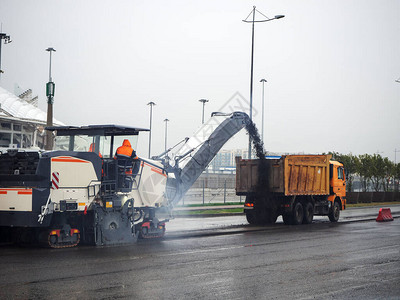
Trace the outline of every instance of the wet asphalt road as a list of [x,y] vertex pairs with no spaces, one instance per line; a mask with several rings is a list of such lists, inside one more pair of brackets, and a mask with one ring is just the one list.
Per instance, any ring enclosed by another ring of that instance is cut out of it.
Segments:
[[[247,227],[243,232],[216,229],[215,234],[199,235],[185,234],[182,238],[175,229],[162,240],[141,240],[136,245],[98,248],[88,246],[66,249],[20,248],[7,245],[0,246],[0,299],[115,299],[119,298],[138,299],[389,299],[400,299],[400,219],[396,218],[393,222],[378,223],[374,221],[347,222],[334,224],[321,221],[310,225],[286,226],[280,223],[262,228]],[[183,225],[187,221],[176,219],[171,227]]]

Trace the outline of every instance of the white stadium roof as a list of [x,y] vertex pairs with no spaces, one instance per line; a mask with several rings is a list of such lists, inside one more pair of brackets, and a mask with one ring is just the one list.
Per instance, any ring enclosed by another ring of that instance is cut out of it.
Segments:
[[[37,121],[41,123],[47,123],[47,113],[27,102],[23,100],[11,93],[4,89],[0,87],[0,116],[12,117],[24,120],[33,122]],[[53,124],[56,125],[65,125],[65,124],[53,118]]]

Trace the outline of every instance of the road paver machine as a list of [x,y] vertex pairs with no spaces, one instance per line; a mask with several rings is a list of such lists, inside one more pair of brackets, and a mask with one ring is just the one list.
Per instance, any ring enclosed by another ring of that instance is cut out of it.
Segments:
[[173,207],[184,195],[226,142],[246,125],[249,119],[245,113],[236,112],[229,114],[214,113],[209,121],[202,126],[191,138],[184,139],[180,148],[172,157],[168,158],[171,149],[152,159],[140,158],[125,160],[122,165],[115,156],[116,149],[127,139],[135,150],[139,133],[148,129],[114,125],[64,126],[46,128],[56,133],[54,151],[35,151],[11,149],[0,155],[0,235],[2,240],[12,240],[22,243],[38,242],[54,248],[72,247],[81,242],[96,245],[105,245],[134,243],[138,237],[153,238],[164,236],[165,224],[170,217]]

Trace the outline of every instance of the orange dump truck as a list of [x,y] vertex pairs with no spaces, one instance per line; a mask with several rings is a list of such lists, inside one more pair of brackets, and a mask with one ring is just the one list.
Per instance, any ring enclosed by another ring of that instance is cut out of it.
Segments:
[[241,159],[241,157],[236,157],[236,194],[247,196],[244,207],[247,219],[250,224],[274,224],[278,216],[282,215],[285,224],[307,224],[312,222],[314,215],[327,215],[331,222],[338,222],[340,211],[346,208],[346,184],[343,165],[338,162],[330,160],[332,155],[286,155],[278,159],[252,160]]

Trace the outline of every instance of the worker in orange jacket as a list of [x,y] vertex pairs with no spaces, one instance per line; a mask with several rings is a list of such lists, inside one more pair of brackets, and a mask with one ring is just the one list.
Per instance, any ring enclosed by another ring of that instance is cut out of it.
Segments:
[[[120,180],[119,187],[127,187],[131,186],[129,178],[133,176],[131,175],[136,175],[139,168],[139,163],[137,162],[138,158],[135,151],[132,148],[130,143],[128,139],[124,139],[122,146],[118,147],[116,151],[115,157],[117,161],[119,172],[119,182]],[[135,174],[133,174],[132,170],[134,168]]]
[[130,143],[128,139],[124,139],[122,146],[118,147],[116,151],[116,155],[115,155],[118,160],[120,158],[125,159],[131,158],[133,159],[137,159],[136,153],[132,148]]
[[[89,148],[89,152],[95,152],[95,148],[94,143],[91,143]],[[98,154],[100,158],[103,158],[102,154],[99,152]]]

